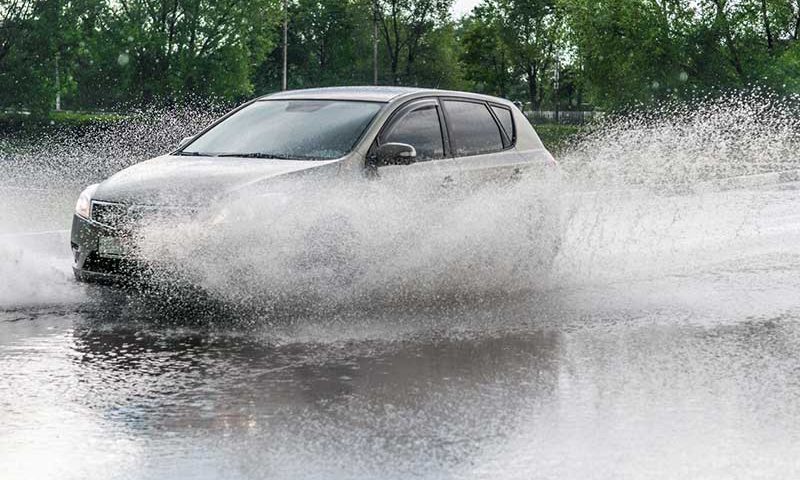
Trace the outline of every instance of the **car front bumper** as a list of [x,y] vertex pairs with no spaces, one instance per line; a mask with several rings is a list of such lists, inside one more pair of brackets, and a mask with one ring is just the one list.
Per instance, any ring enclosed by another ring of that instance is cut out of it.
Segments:
[[99,246],[102,238],[120,238],[119,233],[108,227],[74,214],[70,238],[73,258],[73,270],[76,280],[83,282],[111,284],[118,284],[129,283],[133,278],[132,274],[136,271],[138,266],[135,261],[123,256],[113,255],[106,255],[101,252]]

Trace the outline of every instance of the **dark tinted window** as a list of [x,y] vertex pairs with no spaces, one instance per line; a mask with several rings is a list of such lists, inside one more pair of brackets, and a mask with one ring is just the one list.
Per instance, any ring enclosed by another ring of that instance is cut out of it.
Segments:
[[493,111],[499,120],[509,140],[513,140],[514,136],[514,127],[513,123],[512,114],[509,109],[497,106],[492,106]]
[[376,103],[348,101],[294,100],[267,100],[255,102],[241,109],[204,134],[182,151],[189,153],[200,153],[214,155],[257,154],[298,159],[332,159],[340,157],[350,152],[378,111],[382,108],[382,104]]
[[388,132],[383,139],[383,143],[396,142],[412,145],[417,150],[417,160],[426,160],[442,158],[444,153],[442,134],[437,107],[432,105],[414,110],[405,114],[391,126]]
[[500,129],[486,105],[479,103],[445,100],[444,104],[447,112],[447,117],[456,155],[463,156],[499,151],[504,148]]

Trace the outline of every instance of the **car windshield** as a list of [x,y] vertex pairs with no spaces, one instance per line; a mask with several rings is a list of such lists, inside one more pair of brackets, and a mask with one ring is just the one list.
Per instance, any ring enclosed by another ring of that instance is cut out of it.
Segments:
[[330,100],[265,100],[255,102],[241,109],[205,133],[182,150],[179,154],[186,155],[235,156],[263,158],[314,160],[327,160],[341,157],[351,151],[369,124],[384,104],[374,102]]

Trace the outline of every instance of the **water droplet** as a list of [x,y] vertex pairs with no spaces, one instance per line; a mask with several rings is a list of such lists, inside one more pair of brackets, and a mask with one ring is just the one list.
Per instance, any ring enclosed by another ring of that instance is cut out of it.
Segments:
[[128,64],[130,60],[130,57],[128,53],[124,52],[122,54],[121,52],[117,59],[117,63],[121,66],[124,66]]
[[688,73],[684,71],[681,71],[679,75],[679,80],[682,82],[684,82],[688,80]]

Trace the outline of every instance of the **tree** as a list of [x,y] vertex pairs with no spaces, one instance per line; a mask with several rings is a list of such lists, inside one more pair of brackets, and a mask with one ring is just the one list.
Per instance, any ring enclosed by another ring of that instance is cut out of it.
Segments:
[[538,108],[543,99],[543,89],[541,83],[545,76],[547,69],[552,65],[561,46],[561,17],[554,0],[496,0],[502,24],[504,41],[513,55],[516,68],[525,78],[528,86],[529,101],[534,108]]
[[11,50],[15,41],[25,34],[35,10],[36,1],[32,0],[10,0],[0,4],[0,65]]
[[[717,36],[704,34],[696,29],[696,17],[690,0],[605,0],[598,2],[591,0],[561,0],[568,19],[570,38],[576,49],[576,63],[581,66],[583,84],[592,102],[605,108],[646,101],[685,88],[690,77],[694,77],[704,70],[720,75],[718,66],[719,48]],[[724,79],[728,80],[727,71],[723,68]],[[699,44],[704,44],[702,48],[695,48]]]
[[405,83],[414,83],[414,76],[418,73],[416,63],[425,48],[429,49],[435,46],[428,42],[430,36],[436,29],[446,25],[449,19],[449,13],[453,0],[377,0],[377,6],[376,13],[389,61],[391,83],[397,85]]
[[472,14],[464,19],[461,25],[460,40],[463,49],[460,60],[464,68],[464,73],[467,79],[473,83],[473,88],[485,93],[508,97],[510,86],[516,81],[513,73],[511,55],[502,37],[502,24],[494,3],[480,5],[473,10]]
[[[293,0],[289,1],[289,84],[290,88],[372,83],[373,26],[378,26],[381,83],[475,90],[530,102],[535,107],[586,101],[605,109],[675,97],[760,85],[788,93],[800,93],[800,0],[485,0],[457,25],[449,16],[452,0]],[[66,108],[120,108],[132,104],[200,97],[218,97],[234,101],[280,88],[282,0],[0,0],[0,107],[27,109],[42,115],[53,107],[55,97],[62,98]]]
[[563,19],[555,0],[485,0],[462,25],[462,37],[464,44],[462,59],[467,77],[488,92],[506,96],[514,83],[525,82],[526,96],[533,108],[539,108],[550,86],[558,54],[563,48]]
[[113,16],[109,19],[110,31],[118,32],[115,44],[126,47],[120,54],[124,64],[130,63],[133,84],[137,86],[143,102],[160,96],[173,97],[189,94],[214,95],[225,97],[245,96],[252,93],[250,74],[253,61],[263,57],[275,44],[274,33],[280,20],[280,6],[277,0],[127,0],[112,7]]
[[298,0],[296,7],[291,14],[292,47],[293,84],[297,87],[343,84],[362,84],[369,83],[371,68],[371,58],[367,54],[371,49],[371,10],[369,2],[362,0]]
[[52,106],[55,99],[70,83],[69,67],[73,61],[79,36],[76,25],[79,21],[81,8],[87,0],[68,2],[61,0],[12,0],[0,7],[0,90],[0,105],[31,109],[36,114],[45,112]]

